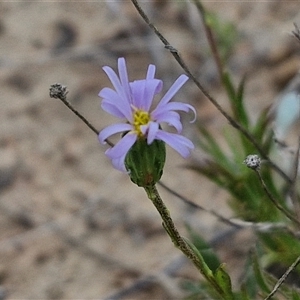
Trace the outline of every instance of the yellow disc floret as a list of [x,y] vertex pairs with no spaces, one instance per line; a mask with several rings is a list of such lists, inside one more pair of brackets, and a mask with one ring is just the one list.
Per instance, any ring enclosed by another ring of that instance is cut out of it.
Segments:
[[150,121],[151,120],[150,117],[149,113],[145,111],[137,109],[135,109],[133,119],[133,123],[135,131],[140,138],[141,136],[142,138],[143,134],[141,131],[140,126],[148,124]]

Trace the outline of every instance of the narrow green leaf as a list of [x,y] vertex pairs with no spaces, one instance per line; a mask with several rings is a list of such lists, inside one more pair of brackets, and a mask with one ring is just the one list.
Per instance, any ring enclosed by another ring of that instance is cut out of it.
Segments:
[[269,125],[271,120],[270,117],[269,111],[269,107],[268,107],[262,111],[255,124],[252,130],[253,135],[257,138],[258,141],[262,141],[268,126]]
[[192,242],[187,239],[184,239],[193,251],[194,253],[198,258],[201,263],[202,267],[201,268],[202,273],[206,278],[210,282],[214,281],[213,278],[214,278],[212,270],[209,267],[206,263],[203,257],[199,251],[194,245]]
[[261,289],[264,293],[268,294],[272,291],[271,290],[266,282],[265,278],[260,266],[256,253],[253,253],[252,256],[252,264],[255,277],[257,283]]
[[232,286],[230,277],[226,271],[225,272],[224,264],[221,264],[217,270],[216,271],[214,275],[217,282],[219,284],[223,291],[226,296],[225,299],[234,299],[234,296],[232,290]]
[[213,136],[204,126],[199,125],[198,128],[202,136],[202,138],[204,138],[206,142],[206,150],[208,154],[213,157],[217,160],[227,161],[227,157],[226,156],[223,149],[221,148]]
[[300,292],[295,290],[296,289],[292,290],[292,300],[300,300]]
[[244,272],[243,280],[241,286],[241,292],[243,296],[245,299],[249,298],[250,300],[255,299],[258,292],[258,288],[259,288],[256,281],[253,269],[253,265],[251,256],[249,255],[247,258],[245,265]]
[[204,260],[208,266],[212,271],[213,272],[215,272],[220,265],[221,264],[219,259],[212,248],[211,247],[200,235],[189,226],[187,224],[187,230],[188,230],[191,241],[201,254]]
[[240,299],[243,300],[250,300],[254,298],[250,298],[250,296],[248,294],[246,286],[243,284],[241,287]]
[[243,77],[238,87],[238,89],[236,95],[235,103],[236,107],[236,113],[238,114],[240,123],[246,128],[248,128],[249,124],[249,119],[246,111],[244,105],[244,92],[246,80],[246,76],[243,76]]
[[[198,128],[202,136],[199,140],[201,140],[199,143],[202,148],[207,154],[210,158],[211,157],[214,162],[214,164],[225,170],[229,173],[234,173],[235,171],[236,170],[232,170],[232,163],[229,156],[225,152],[223,147],[219,144],[210,132],[203,126],[199,125]],[[203,138],[205,141],[204,147],[202,147],[203,143]]]
[[235,111],[234,106],[236,97],[236,93],[235,88],[233,84],[229,74],[228,72],[224,72],[223,75],[223,79],[222,77],[223,84],[226,90],[229,100],[230,100],[233,112]]

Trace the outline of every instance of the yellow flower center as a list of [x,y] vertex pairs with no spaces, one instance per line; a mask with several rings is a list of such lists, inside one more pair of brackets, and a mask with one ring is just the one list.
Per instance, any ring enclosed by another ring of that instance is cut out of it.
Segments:
[[148,124],[150,121],[151,120],[150,117],[149,113],[145,111],[136,109],[134,113],[133,119],[133,123],[135,130],[135,131],[140,138],[141,136],[142,138],[143,134],[141,131],[140,126]]

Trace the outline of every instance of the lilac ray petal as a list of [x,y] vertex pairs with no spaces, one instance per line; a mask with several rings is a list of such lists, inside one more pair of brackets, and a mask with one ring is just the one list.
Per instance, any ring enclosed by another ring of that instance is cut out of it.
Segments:
[[112,84],[116,91],[120,96],[125,98],[126,96],[126,95],[122,86],[120,80],[117,75],[113,70],[113,69],[107,66],[103,67],[104,72],[106,73]]
[[151,79],[153,80],[146,80],[146,88],[145,92],[146,92],[145,96],[145,100],[148,105],[147,111],[149,111],[151,105],[153,101],[154,96],[160,93],[163,87],[163,83],[161,80],[155,79]]
[[132,113],[132,109],[128,100],[122,96],[123,95],[114,90],[110,88],[104,88],[99,92],[98,96],[102,98],[107,100],[107,101],[111,102],[111,104],[115,105],[123,112],[127,119],[131,119]]
[[128,102],[126,101],[118,94],[113,90],[109,88],[105,88],[101,90],[98,95],[102,98],[103,98],[103,102],[108,103],[111,105],[117,106],[115,107],[122,112],[126,117],[131,119],[132,113],[132,109]]
[[100,143],[105,144],[105,140],[112,135],[122,132],[131,131],[133,128],[133,126],[129,124],[117,123],[119,124],[113,124],[101,130],[98,136]]
[[194,108],[194,107],[188,104],[180,102],[169,102],[162,107],[169,110],[178,110],[188,112],[190,110],[192,110],[195,114],[196,112]]
[[159,93],[162,89],[162,87],[163,85],[161,80],[155,79],[151,79],[153,80],[146,80],[145,92],[144,97],[144,106],[146,111],[149,111],[151,106],[153,102],[154,96]]
[[153,79],[149,80],[138,80],[131,83],[130,84],[133,96],[133,105],[139,109],[141,109],[148,112],[149,111],[155,95],[156,94],[160,92],[162,88],[162,81],[157,79]]
[[150,122],[148,130],[147,140],[147,144],[149,145],[153,142],[156,137],[156,135],[159,129],[159,124],[155,122]]
[[176,129],[177,133],[181,133],[182,131],[182,127],[183,127],[181,122],[180,119],[181,118],[176,118],[172,116],[171,115],[168,119],[167,116],[164,120],[164,122],[168,124],[170,126],[174,127]]
[[175,104],[173,110],[181,110],[187,112],[190,110],[193,112],[194,116],[194,117],[190,122],[190,123],[194,123],[195,122],[197,118],[197,114],[195,108],[191,105],[179,102],[180,103],[174,102],[170,103],[168,103],[172,105],[170,106],[171,108],[173,104]]
[[127,119],[128,122],[131,122],[133,117],[133,112],[131,111],[126,112],[125,110],[122,110],[122,105],[118,105],[106,99],[104,99],[101,104],[101,108],[108,113],[119,118],[123,119]]
[[117,98],[113,99],[117,101],[111,101],[113,100],[112,98],[108,99],[106,98],[102,100],[101,106],[103,110],[110,114],[119,118],[123,118],[127,119],[130,122],[132,119],[132,109],[126,105],[127,104],[123,102],[125,101],[121,101]]
[[180,120],[180,117],[178,113],[173,111],[168,111],[160,114],[156,120],[159,124],[163,123],[167,123],[169,126],[173,126],[177,131],[179,134],[182,130],[182,124]]
[[143,109],[143,101],[145,90],[146,80],[137,80],[129,83],[132,93],[132,104],[135,108],[139,109]]
[[102,98],[110,100],[113,102],[122,102],[126,103],[128,107],[130,107],[129,103],[127,104],[123,97],[115,90],[107,87],[104,88],[99,91],[98,95],[101,99]]
[[156,135],[156,138],[162,140],[179,153],[182,157],[187,158],[190,154],[190,149],[194,149],[194,146],[192,142],[188,139],[180,135],[172,133],[169,133],[159,129]]
[[150,123],[149,123],[145,125],[141,125],[140,128],[141,131],[144,137],[145,136],[147,135],[147,132],[149,128]]
[[121,84],[123,88],[127,98],[131,104],[131,94],[129,84],[128,75],[126,66],[126,62],[124,58],[123,57],[118,59],[118,67]]
[[165,106],[160,109],[155,109],[155,110],[151,112],[151,118],[159,123],[161,122],[165,122],[164,119],[165,118],[170,116],[174,116],[175,118],[179,118],[180,120],[180,115],[176,111],[165,109]]
[[[194,107],[188,104],[180,102],[170,102],[166,104],[159,107],[158,112],[159,113],[162,111],[182,111],[187,112],[190,110],[194,113],[194,117],[192,121],[189,123],[191,123],[195,122],[196,118],[196,111]],[[156,113],[157,108],[151,113]]]
[[118,95],[113,97],[120,97],[120,95],[114,90],[110,88],[106,87],[102,89],[101,89],[98,94],[99,97],[102,98],[110,98],[112,94],[116,95]]
[[125,162],[126,154],[118,158],[114,159],[111,160],[114,167],[115,168],[118,170],[119,170],[123,172],[127,172],[127,171],[125,167]]
[[150,64],[148,67],[146,78],[147,80],[152,79],[154,79],[155,75],[156,68],[155,65]]
[[120,109],[117,105],[110,103],[104,100],[103,100],[101,104],[101,108],[106,112],[118,118],[123,119],[127,119],[123,112]]
[[119,158],[124,155],[126,155],[129,150],[133,145],[135,142],[137,138],[137,135],[134,133],[129,132],[131,133],[127,133],[115,146],[110,149],[107,149],[110,151],[106,151],[106,154],[109,158],[114,159]]
[[159,106],[163,105],[169,102],[178,91],[189,78],[185,75],[183,74],[176,80],[167,92],[163,97],[158,105]]

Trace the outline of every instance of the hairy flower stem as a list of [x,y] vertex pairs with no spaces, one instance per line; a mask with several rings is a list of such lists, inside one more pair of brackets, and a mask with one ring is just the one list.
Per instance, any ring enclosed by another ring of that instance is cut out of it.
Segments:
[[167,233],[170,237],[175,246],[185,254],[192,262],[195,266],[201,273],[221,297],[223,299],[229,300],[232,299],[231,295],[226,294],[223,290],[221,286],[217,283],[212,272],[205,262],[203,258],[196,248],[190,243],[180,235],[171,217],[168,209],[161,198],[157,190],[155,185],[144,187],[149,199],[150,199],[156,208],[160,215],[163,221],[163,226]]

